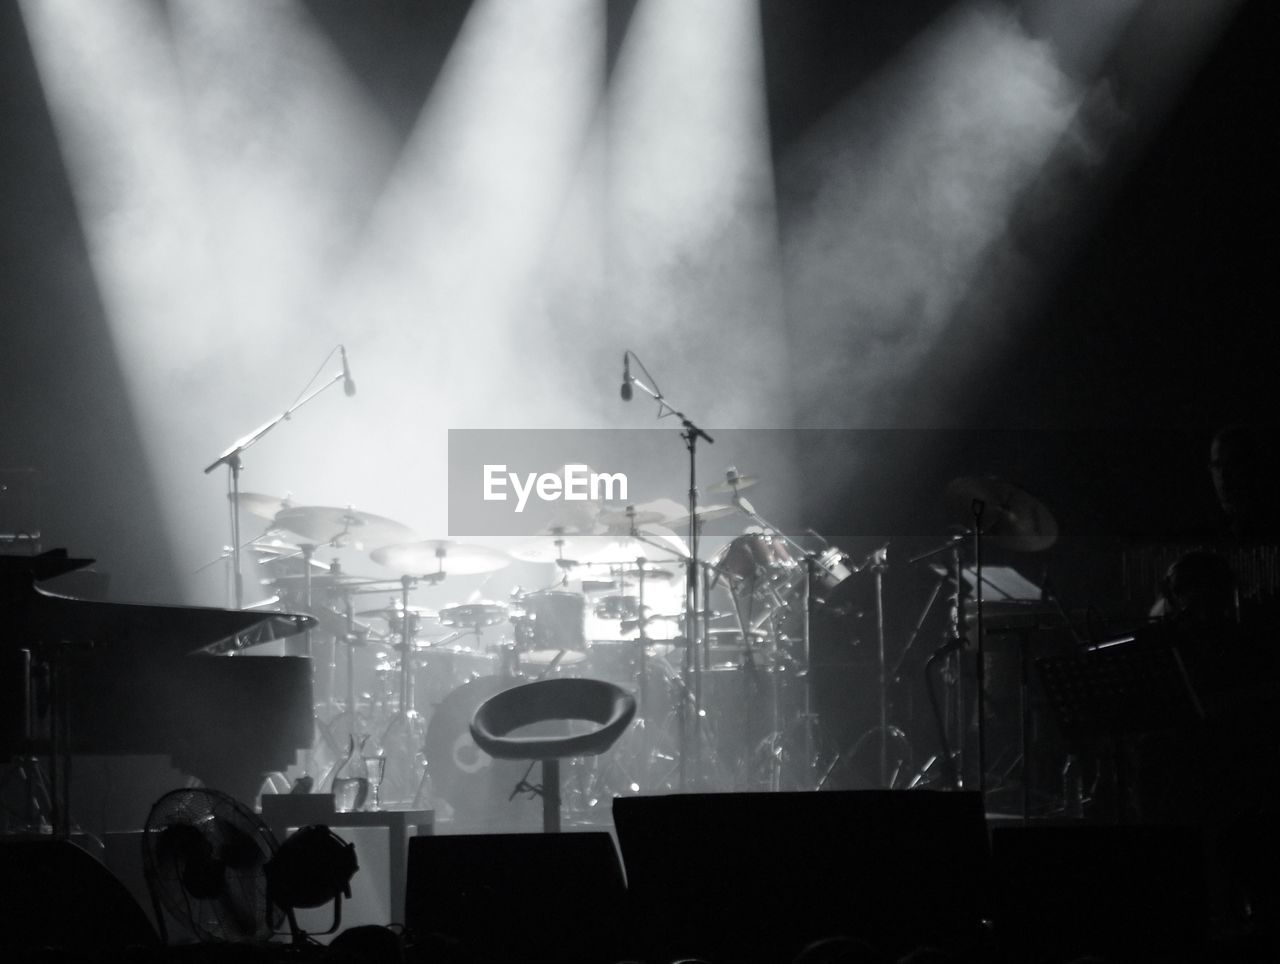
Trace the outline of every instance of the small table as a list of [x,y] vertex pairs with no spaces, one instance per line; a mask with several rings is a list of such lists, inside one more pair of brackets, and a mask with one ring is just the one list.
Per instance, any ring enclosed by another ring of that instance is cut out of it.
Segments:
[[337,812],[333,810],[332,794],[264,794],[262,800],[262,817],[281,843],[291,828],[320,823],[332,828],[355,827],[384,827],[388,830],[389,888],[393,920],[404,913],[407,881],[407,844],[411,826],[415,835],[432,835],[434,831],[434,810],[392,810]]

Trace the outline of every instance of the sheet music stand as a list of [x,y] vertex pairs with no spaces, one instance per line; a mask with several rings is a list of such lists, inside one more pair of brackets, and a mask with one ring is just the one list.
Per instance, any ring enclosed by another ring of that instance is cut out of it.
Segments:
[[1130,637],[1101,644],[1075,654],[1040,658],[1036,661],[1051,710],[1066,741],[1075,748],[1096,743],[1100,739],[1194,725],[1204,720],[1204,709],[1177,646],[1167,642],[1139,641]]
[[1095,749],[1111,756],[1116,790],[1117,822],[1124,823],[1124,801],[1129,798],[1129,784],[1120,741],[1126,736],[1195,726],[1205,719],[1204,709],[1177,646],[1166,640],[1139,640],[1129,637],[1093,646],[1077,654],[1038,658],[1037,663],[1046,697],[1066,743],[1073,753]]

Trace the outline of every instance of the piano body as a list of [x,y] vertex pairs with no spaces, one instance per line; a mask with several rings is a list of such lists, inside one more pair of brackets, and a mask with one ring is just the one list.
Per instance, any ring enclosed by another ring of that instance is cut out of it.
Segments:
[[[23,744],[35,754],[167,755],[175,768],[251,804],[265,774],[292,766],[298,750],[311,747],[314,721],[311,660],[305,657],[244,655],[245,647],[307,631],[316,621],[303,615],[173,606],[137,605],[81,600],[45,592],[35,583],[85,563],[56,552],[34,557],[0,557],[0,652],[6,665],[6,695],[31,694],[24,713],[7,715],[0,741],[10,755]],[[29,665],[31,686],[14,685]]]

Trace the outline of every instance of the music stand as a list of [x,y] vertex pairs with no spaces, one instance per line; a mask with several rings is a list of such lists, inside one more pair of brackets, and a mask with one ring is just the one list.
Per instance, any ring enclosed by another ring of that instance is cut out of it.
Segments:
[[1076,748],[1103,738],[1179,727],[1202,722],[1206,714],[1176,644],[1139,642],[1130,637],[1094,646],[1080,653],[1063,656],[1041,657],[1036,661],[1050,706],[1065,739]]
[[1041,658],[1036,661],[1049,705],[1064,738],[1072,752],[1109,744],[1114,768],[1118,803],[1126,799],[1129,791],[1119,742],[1124,736],[1191,726],[1204,721],[1204,709],[1176,644],[1160,641],[1139,641],[1128,637],[1092,646],[1081,653]]

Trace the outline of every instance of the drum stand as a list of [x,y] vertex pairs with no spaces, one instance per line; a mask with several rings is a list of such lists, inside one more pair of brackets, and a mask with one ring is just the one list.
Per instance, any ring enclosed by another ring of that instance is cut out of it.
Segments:
[[[414,706],[413,649],[412,641],[414,631],[411,627],[409,593],[417,585],[413,577],[405,575],[401,577],[401,597],[402,601],[400,642],[396,647],[400,656],[400,684],[397,711],[383,730],[380,740],[380,752],[387,758],[388,764],[382,784],[386,799],[393,799],[392,794],[399,790],[401,799],[395,802],[410,802],[412,810],[420,807],[429,778],[424,759],[420,760],[426,736],[424,722]],[[413,796],[406,797],[406,790]]]

